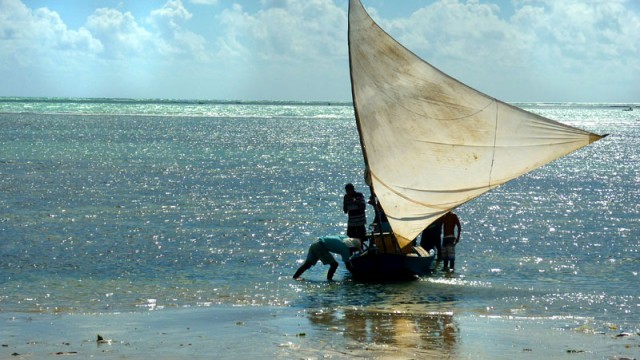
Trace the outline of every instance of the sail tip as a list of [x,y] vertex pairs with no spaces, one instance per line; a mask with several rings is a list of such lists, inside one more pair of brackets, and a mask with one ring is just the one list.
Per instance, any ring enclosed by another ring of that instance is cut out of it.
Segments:
[[591,134],[589,139],[589,143],[592,143],[608,136],[609,136],[608,132],[607,134],[600,135],[596,134]]

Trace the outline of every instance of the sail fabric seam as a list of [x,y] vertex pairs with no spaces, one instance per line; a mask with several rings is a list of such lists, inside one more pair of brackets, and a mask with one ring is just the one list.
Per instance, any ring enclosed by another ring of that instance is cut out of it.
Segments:
[[[425,113],[419,113],[408,108],[404,106],[401,106],[408,111],[420,116],[431,119],[441,121],[457,121],[466,119],[477,115],[485,111],[494,101],[493,98],[486,106],[480,109],[473,113],[459,117],[445,118],[439,118],[431,116]],[[440,101],[431,101],[424,99],[418,99],[422,102],[441,104],[448,105],[451,104],[446,102]]]
[[[395,220],[401,221],[402,220],[409,220],[413,221],[418,220],[423,220],[433,217],[430,215],[421,216],[409,217],[404,217],[400,218],[385,214],[387,217],[388,218]],[[440,214],[443,214],[449,210],[447,209],[445,209],[438,213]]]
[[[410,202],[423,206],[427,207],[438,208],[446,210],[450,209],[448,206],[444,207],[437,205],[424,203],[407,197],[407,196],[400,193],[395,190],[376,176],[374,172],[370,170],[369,172],[372,178],[375,178],[379,183],[390,191],[402,198]],[[465,192],[479,190],[488,188],[491,189],[491,186],[481,186],[477,187],[453,190],[436,190],[430,192],[446,193],[450,193]]]
[[[503,145],[495,144],[495,149],[504,148],[528,148],[543,147],[559,145],[564,145],[572,143],[580,142],[583,140],[577,140],[570,138],[564,141],[559,141],[531,144],[515,144]],[[447,146],[461,146],[471,148],[489,148],[494,147],[493,145],[471,144],[459,144],[440,142],[431,141],[425,140],[415,140],[420,142],[425,143],[436,145]],[[538,139],[535,137],[530,137],[533,139]],[[540,137],[541,139],[544,137]]]
[[384,182],[379,178],[377,177],[373,171],[371,171],[371,176],[377,180],[379,182],[386,188],[398,196],[410,202],[421,205],[427,207],[435,207],[435,206],[422,203],[415,200],[411,199],[404,195],[396,191]]

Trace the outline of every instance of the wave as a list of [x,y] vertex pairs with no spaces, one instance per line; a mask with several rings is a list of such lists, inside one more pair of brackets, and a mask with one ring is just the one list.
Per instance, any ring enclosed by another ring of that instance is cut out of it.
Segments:
[[640,108],[640,103],[617,103],[595,102],[514,102],[510,104],[518,107],[527,108],[533,107],[536,108],[547,108],[551,107],[560,108]]
[[109,98],[62,98],[0,97],[0,114],[74,115],[137,116],[162,116],[243,118],[253,117],[268,118],[285,118],[289,117],[316,118],[353,118],[353,113],[351,102],[303,101],[250,101],[228,100],[187,100],[165,99],[131,99]]
[[0,103],[52,103],[71,104],[75,103],[82,104],[153,104],[196,105],[292,105],[301,106],[305,105],[316,106],[352,106],[352,102],[330,101],[299,101],[277,100],[214,100],[192,99],[173,99],[151,98],[145,99],[123,98],[70,98],[48,97],[0,97]]
[[[0,114],[78,115],[87,116],[95,115],[116,116],[208,117],[225,118],[304,118],[327,119],[353,118],[352,102],[316,101],[286,101],[218,100],[188,99],[142,99],[120,98],[71,98],[49,97],[0,97]],[[602,108],[626,110],[640,109],[640,103],[599,103],[555,102],[517,102],[512,104],[519,107],[534,110],[538,109],[542,110],[554,108],[569,109],[597,109]]]

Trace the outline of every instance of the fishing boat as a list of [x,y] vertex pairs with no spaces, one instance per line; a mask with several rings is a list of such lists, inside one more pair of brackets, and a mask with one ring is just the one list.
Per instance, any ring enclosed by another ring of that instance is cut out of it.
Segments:
[[472,88],[453,78],[421,59],[390,36],[373,21],[359,0],[350,0],[348,22],[349,59],[353,104],[365,168],[366,180],[377,203],[388,219],[390,231],[375,230],[366,238],[367,249],[351,258],[353,279],[372,280],[396,280],[423,276],[430,272],[435,254],[426,251],[416,244],[415,240],[427,226],[446,213],[503,184],[604,137],[532,113],[498,100]]

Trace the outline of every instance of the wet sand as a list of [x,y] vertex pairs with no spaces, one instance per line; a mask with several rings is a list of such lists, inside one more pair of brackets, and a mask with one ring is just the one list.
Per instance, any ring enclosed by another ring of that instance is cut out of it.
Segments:
[[[474,316],[470,315],[385,313],[360,309],[308,311],[291,308],[256,307],[209,307],[199,308],[164,309],[137,313],[103,314],[0,314],[0,359],[34,359],[68,357],[107,359],[254,359],[365,358],[392,359],[427,358],[476,359],[640,359],[640,338],[639,334],[601,333],[594,333],[584,321]],[[98,343],[98,334],[105,340]]]

